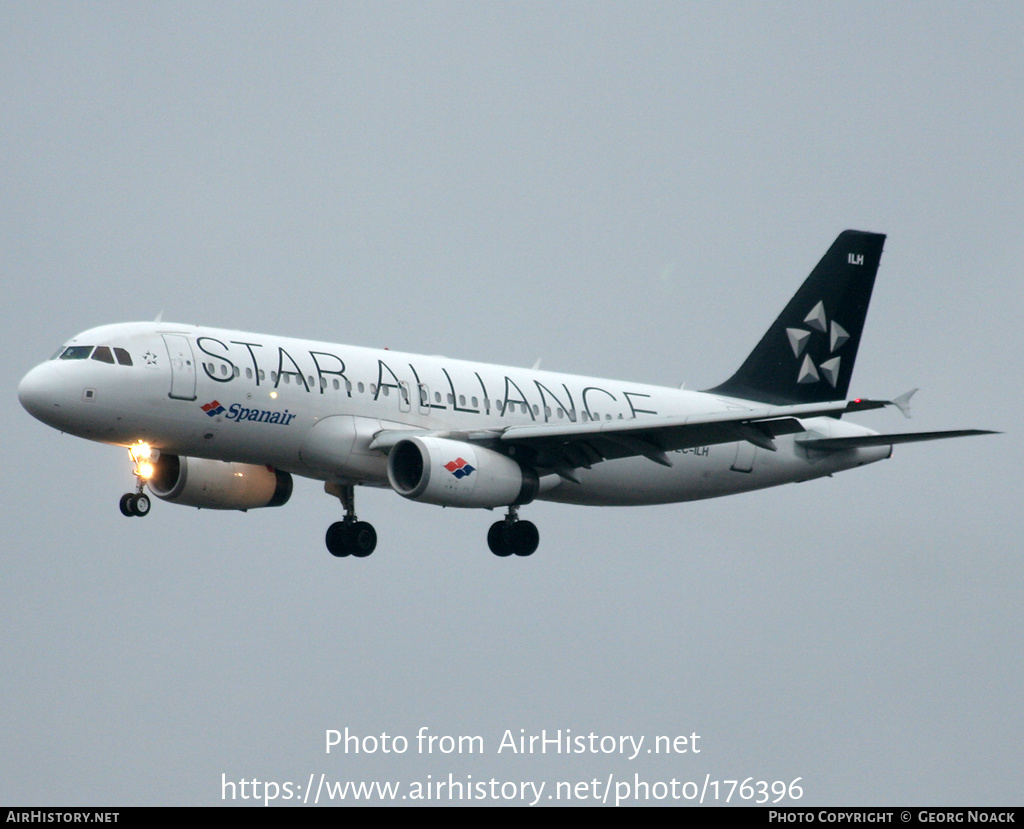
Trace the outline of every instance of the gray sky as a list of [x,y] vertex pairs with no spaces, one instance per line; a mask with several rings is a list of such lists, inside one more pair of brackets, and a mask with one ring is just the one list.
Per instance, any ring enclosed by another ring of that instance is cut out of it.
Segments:
[[[0,255],[4,292],[2,413],[8,429],[0,486],[6,541],[0,588],[0,802],[36,805],[219,804],[221,776],[262,780],[447,778],[545,781],[802,778],[803,804],[1003,804],[1020,802],[1022,663],[1020,360],[1024,13],[1017,4],[505,3],[150,4],[0,3]],[[706,502],[628,510],[533,504],[522,512],[541,528],[541,549],[529,560],[497,560],[485,547],[491,512],[430,509],[385,491],[358,493],[358,514],[378,527],[379,550],[367,561],[335,560],[324,551],[323,531],[342,511],[314,482],[300,481],[288,506],[241,515],[156,504],[146,521],[123,519],[116,501],[131,482],[126,452],[57,434],[23,412],[14,393],[19,378],[75,332],[103,323],[155,318],[498,362],[699,388],[718,384],[736,368],[838,233],[846,227],[889,233],[851,393],[879,397],[921,386],[910,424],[891,411],[856,418],[876,430],[993,428],[1007,435],[900,447],[891,461],[814,483]],[[504,729],[655,736],[700,733],[703,752],[672,757],[497,755]],[[358,733],[481,735],[484,756],[325,756],[323,731],[348,727]]]

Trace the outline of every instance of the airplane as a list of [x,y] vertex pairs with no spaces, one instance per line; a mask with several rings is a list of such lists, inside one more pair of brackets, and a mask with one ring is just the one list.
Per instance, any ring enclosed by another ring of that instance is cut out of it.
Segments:
[[986,434],[982,429],[882,434],[842,419],[843,415],[895,405],[907,416],[911,391],[892,400],[846,399],[886,235],[848,230],[841,233],[738,370],[720,386],[695,391],[159,321],[105,325],[73,336],[51,359],[31,369],[18,386],[19,401],[32,416],[64,433],[127,448],[137,481],[135,490],[120,497],[120,511],[127,517],[148,515],[152,504],[146,490],[165,501],[198,508],[243,510],[284,505],[291,495],[295,475],[324,481],[324,491],[340,500],[345,516],[327,528],[325,546],[336,557],[371,555],[378,543],[375,528],[355,515],[355,486],[388,487],[412,501],[442,506],[507,510],[488,532],[488,547],[496,556],[529,556],[539,547],[539,530],[518,511],[535,499],[593,506],[651,505],[717,497],[821,477],[889,458],[895,444]]

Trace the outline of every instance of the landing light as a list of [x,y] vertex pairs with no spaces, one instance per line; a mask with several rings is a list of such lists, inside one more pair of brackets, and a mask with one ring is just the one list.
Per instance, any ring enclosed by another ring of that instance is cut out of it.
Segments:
[[147,481],[153,476],[155,471],[153,463],[150,461],[155,460],[154,455],[154,449],[148,444],[141,441],[129,447],[130,456],[135,466],[134,474],[142,481]]
[[140,442],[130,447],[130,451],[132,458],[136,461],[148,460],[152,455],[152,449],[147,443]]
[[273,399],[276,399],[278,395],[279,394],[275,391],[271,391],[269,396]]

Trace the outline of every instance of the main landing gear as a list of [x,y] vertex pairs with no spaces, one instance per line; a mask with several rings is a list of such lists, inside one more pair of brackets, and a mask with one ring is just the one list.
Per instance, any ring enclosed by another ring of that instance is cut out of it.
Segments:
[[328,551],[336,557],[346,557],[350,555],[361,558],[369,556],[374,551],[377,541],[376,531],[372,525],[367,522],[357,520],[354,510],[354,486],[336,484],[329,482],[325,484],[325,491],[339,498],[345,511],[345,516],[343,520],[330,525],[326,533],[325,540]]
[[489,530],[487,540],[491,552],[500,557],[506,557],[513,554],[524,557],[532,555],[539,546],[539,533],[536,527],[532,522],[519,519],[517,515],[518,506],[512,504],[505,519],[494,523]]
[[151,504],[150,497],[143,492],[146,482],[153,473],[151,460],[152,451],[148,445],[140,443],[132,446],[129,451],[134,467],[133,473],[137,479],[136,492],[122,495],[119,502],[120,511],[126,517],[145,517],[150,512]]

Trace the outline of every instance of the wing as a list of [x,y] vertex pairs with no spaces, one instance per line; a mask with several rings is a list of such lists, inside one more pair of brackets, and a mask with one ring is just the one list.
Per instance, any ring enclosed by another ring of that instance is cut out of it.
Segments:
[[[806,431],[800,419],[824,416],[835,416],[905,403],[901,398],[894,401],[855,399],[857,400],[739,409],[675,417],[657,417],[584,423],[516,425],[498,429],[458,431],[384,430],[374,436],[369,448],[387,451],[409,435],[431,436],[482,444],[511,455],[537,468],[550,470],[569,480],[579,482],[572,470],[586,468],[605,460],[642,456],[665,466],[673,465],[666,453],[679,449],[745,441],[770,451],[775,451],[774,437]],[[808,440],[803,445],[824,451],[838,451],[864,446],[875,446],[991,433],[981,430],[952,431]]]
[[601,461],[641,455],[664,466],[672,465],[667,453],[676,450],[708,445],[746,441],[770,451],[775,451],[774,437],[806,431],[799,419],[879,408],[888,405],[887,401],[857,400],[744,409],[666,418],[644,418],[632,420],[508,427],[499,434],[499,441],[506,446],[529,451],[531,464],[550,469],[574,481],[571,469],[588,468]]
[[774,437],[806,431],[799,419],[875,409],[890,405],[889,401],[854,400],[811,404],[746,408],[674,417],[659,417],[582,423],[523,425],[468,431],[432,431],[389,429],[376,433],[369,448],[387,452],[400,441],[412,435],[441,437],[482,444],[517,457],[535,467],[551,470],[571,480],[576,480],[571,470],[590,467],[604,460],[641,456],[666,466],[672,466],[667,451],[744,440],[771,451],[775,450]]

